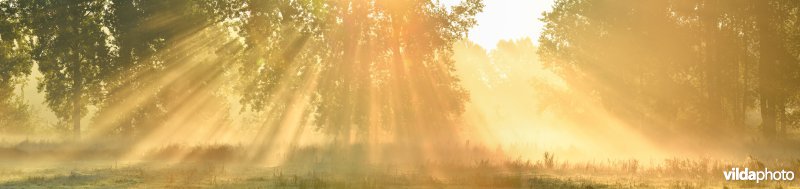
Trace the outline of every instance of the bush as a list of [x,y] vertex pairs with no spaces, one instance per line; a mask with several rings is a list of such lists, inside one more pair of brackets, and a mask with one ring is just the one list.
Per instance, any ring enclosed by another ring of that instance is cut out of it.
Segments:
[[551,169],[555,167],[555,161],[554,154],[550,152],[544,152],[544,163],[546,168]]

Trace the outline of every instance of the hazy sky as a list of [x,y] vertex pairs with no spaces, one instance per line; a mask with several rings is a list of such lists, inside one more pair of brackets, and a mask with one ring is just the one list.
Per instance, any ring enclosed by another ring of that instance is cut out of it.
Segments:
[[[517,39],[527,37],[531,38],[538,44],[537,39],[544,25],[539,19],[542,15],[542,12],[548,10],[552,7],[554,0],[484,0],[485,5],[484,12],[477,14],[478,25],[469,31],[469,39],[487,49],[493,49],[498,41],[504,39]],[[441,2],[447,5],[453,5],[463,0],[441,0]]]

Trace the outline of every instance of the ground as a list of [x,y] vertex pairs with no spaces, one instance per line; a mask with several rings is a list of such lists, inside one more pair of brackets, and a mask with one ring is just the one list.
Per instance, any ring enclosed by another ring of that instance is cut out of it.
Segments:
[[755,183],[747,181],[723,181],[721,172],[719,176],[707,175],[694,175],[672,176],[668,174],[654,176],[653,170],[644,170],[640,173],[610,173],[583,171],[577,169],[561,170],[550,169],[542,170],[532,167],[528,170],[500,170],[483,166],[474,166],[462,169],[459,173],[442,174],[430,169],[423,171],[396,170],[389,167],[378,166],[365,170],[316,170],[312,171],[295,169],[290,167],[267,167],[236,165],[228,165],[221,163],[189,163],[165,165],[156,165],[151,163],[91,162],[75,162],[45,165],[26,165],[24,169],[17,165],[6,164],[0,171],[0,188],[800,188],[800,181]]

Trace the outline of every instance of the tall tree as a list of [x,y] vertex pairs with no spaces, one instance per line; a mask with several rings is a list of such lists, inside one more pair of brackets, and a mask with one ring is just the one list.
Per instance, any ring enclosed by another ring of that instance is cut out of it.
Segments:
[[25,14],[25,23],[32,31],[35,43],[33,44],[32,57],[39,66],[39,70],[44,76],[38,88],[45,93],[47,105],[54,111],[57,117],[63,120],[72,122],[72,128],[73,136],[78,140],[81,132],[81,119],[86,113],[88,105],[95,104],[99,99],[102,88],[100,84],[100,67],[108,63],[110,55],[110,47],[107,43],[108,35],[104,31],[102,21],[104,1],[92,0],[71,0],[67,1],[55,0],[37,0],[35,1],[20,1],[20,8]]
[[22,23],[22,14],[19,9],[18,1],[0,1],[0,17],[4,18],[0,20],[0,131],[6,132],[23,130],[25,126],[29,126],[30,111],[28,106],[17,97],[15,99],[15,87],[25,81],[26,77],[31,73],[32,65],[30,58],[27,54],[30,50],[29,40],[25,40],[28,32]]
[[800,85],[796,85],[796,83],[800,83],[800,13],[800,2],[794,1],[783,1],[785,4],[783,10],[778,13],[783,13],[782,30],[784,34],[783,40],[782,40],[788,52],[783,56],[787,63],[785,69],[782,70],[787,74],[783,83],[786,84],[787,95],[788,99],[784,110],[783,132],[787,132],[787,129],[794,128],[796,129],[800,124],[800,111],[796,111],[800,106]]
[[753,102],[746,97],[753,89],[749,78],[753,76],[752,69],[747,69],[756,55],[751,51],[752,29],[746,26],[752,25],[748,4],[741,1],[735,1],[724,4],[714,0],[648,2],[644,1],[602,1],[558,0],[553,10],[545,14],[543,21],[547,23],[543,34],[540,38],[541,46],[539,53],[547,65],[561,74],[571,86],[576,87],[600,101],[604,106],[631,126],[660,133],[665,130],[681,133],[716,133],[726,130],[738,130],[727,126],[743,125],[745,110]]
[[[350,133],[358,133],[357,140],[368,140],[379,131],[376,125],[382,125],[398,136],[409,136],[411,131],[446,129],[448,125],[455,125],[468,95],[453,74],[452,45],[466,34],[467,29],[475,24],[474,15],[481,11],[483,6],[479,0],[470,0],[453,7],[444,7],[434,1],[425,0],[399,1],[345,0],[310,1],[247,1],[247,11],[241,31],[246,43],[242,67],[244,97],[241,102],[256,110],[266,109],[275,120],[265,123],[269,125],[304,124],[286,122],[291,114],[285,114],[291,109],[302,109],[303,120],[314,120],[313,124],[336,137],[338,141],[349,141],[353,139]],[[301,99],[309,96],[310,101]]]
[[[206,87],[209,82],[208,75],[218,75],[218,72],[198,73],[179,71],[189,69],[194,71],[214,69],[219,70],[224,64],[192,57],[204,57],[210,55],[196,53],[209,53],[209,48],[223,48],[221,40],[227,40],[224,36],[208,36],[227,34],[222,32],[212,33],[226,17],[233,17],[235,1],[164,1],[142,0],[111,0],[106,12],[103,22],[113,36],[113,44],[117,47],[110,63],[101,67],[103,81],[106,91],[95,123],[110,131],[129,136],[145,136],[152,130],[164,124],[178,110],[176,106],[186,100],[185,97],[204,92],[209,94],[215,92],[213,87]],[[203,91],[198,91],[198,86],[203,86]],[[196,109],[192,111],[200,112],[206,109]],[[167,79],[177,76],[181,79]]]
[[798,94],[797,82],[800,82],[800,65],[798,65],[797,41],[788,36],[797,36],[796,25],[786,24],[797,21],[798,4],[790,1],[757,1],[754,13],[756,15],[758,32],[759,72],[759,90],[763,133],[767,136],[774,136],[777,131],[785,132],[793,121],[787,115],[794,107],[787,107],[791,103],[790,98]]
[[[338,136],[347,136],[350,131],[363,131],[362,140],[380,131],[367,126],[374,125],[383,125],[392,130],[399,140],[410,140],[406,137],[451,132],[458,119],[468,95],[454,75],[454,64],[452,58],[452,45],[463,37],[468,29],[475,23],[473,16],[482,9],[481,1],[466,1],[452,8],[452,12],[433,1],[409,1],[387,2],[351,1],[349,7],[340,6],[332,10],[336,19],[340,19],[343,23],[331,27],[330,37],[325,46],[332,50],[331,62],[323,65],[321,73],[322,77],[314,104],[317,110],[315,123]],[[369,15],[386,15],[381,17],[373,17]]]

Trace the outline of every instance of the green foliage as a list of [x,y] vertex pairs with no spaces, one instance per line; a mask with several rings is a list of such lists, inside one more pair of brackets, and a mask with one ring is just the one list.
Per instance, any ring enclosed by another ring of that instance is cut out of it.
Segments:
[[21,14],[14,1],[4,1],[0,3],[0,14],[3,18],[0,22],[0,62],[3,62],[0,65],[0,99],[4,100],[9,99],[14,85],[18,83],[20,78],[29,74],[32,65],[29,61],[29,57],[27,54],[30,48],[28,41],[24,39],[26,31],[24,27],[20,27],[21,18]]
[[[184,1],[114,0],[104,12],[103,24],[111,34],[110,38],[115,50],[109,63],[101,67],[102,79],[105,90],[95,122],[108,129],[108,132],[132,136],[142,136],[164,124],[189,94],[210,95],[222,87],[211,83],[217,73],[208,71],[219,71],[225,64],[217,59],[201,59],[193,57],[211,54],[221,46],[227,38],[218,36],[226,34],[213,29],[226,18],[234,15],[236,1]],[[209,108],[198,110],[197,115],[204,116],[215,111]],[[165,80],[170,75],[178,75],[181,79]],[[214,96],[213,103],[222,104],[220,97]],[[182,71],[191,66],[191,71]]]
[[[658,133],[662,131],[690,131],[716,134],[722,128],[743,128],[745,115],[759,105],[774,104],[760,109],[762,113],[774,110],[781,115],[789,112],[784,95],[796,95],[798,91],[791,82],[798,78],[797,56],[784,56],[783,63],[774,64],[761,58],[773,56],[770,52],[781,53],[780,47],[789,46],[792,42],[766,43],[761,35],[784,36],[788,34],[771,33],[763,28],[752,27],[757,24],[769,25],[785,22],[776,20],[767,22],[756,19],[768,13],[756,9],[758,3],[744,1],[722,2],[710,0],[680,1],[598,1],[565,0],[556,2],[553,10],[544,14],[545,29],[539,40],[541,45],[539,53],[546,66],[556,71],[572,86],[578,86],[578,93],[587,94],[601,103],[609,110],[631,125]],[[783,15],[770,17],[787,21],[798,18],[796,14],[786,13],[798,9],[794,4],[778,1],[764,1],[772,5],[767,10]],[[776,25],[779,32],[793,27]],[[771,115],[767,113],[761,117],[768,123]],[[774,95],[769,91],[772,87],[782,93]],[[783,79],[768,79],[776,76]]]
[[[468,95],[454,75],[454,62],[452,58],[452,45],[464,36],[468,28],[474,25],[473,15],[482,9],[481,1],[467,1],[453,8],[453,13],[431,1],[410,1],[377,3],[372,7],[366,3],[357,3],[353,11],[339,10],[337,14],[341,17],[342,23],[333,27],[329,35],[333,36],[325,45],[332,55],[330,63],[323,64],[321,75],[322,79],[317,90],[314,105],[317,109],[315,121],[318,126],[333,128],[334,132],[347,132],[351,124],[358,127],[352,129],[362,129],[367,125],[396,125],[402,128],[410,125],[433,126],[420,128],[435,133],[435,129],[453,125],[455,119],[464,109],[463,103],[468,99]],[[382,17],[369,18],[369,14],[386,15]]]
[[25,38],[28,31],[24,27],[20,27],[22,20],[22,15],[16,1],[0,1],[0,18],[0,133],[16,133],[30,131],[33,124],[31,118],[32,112],[29,106],[25,104],[21,97],[14,93],[16,87],[23,83],[25,78],[31,73],[30,55],[26,54],[30,51],[29,41]]
[[35,130],[34,113],[30,106],[25,103],[20,97],[15,97],[4,101],[0,101],[0,133],[11,134],[27,134],[31,133]]
[[40,1],[19,1],[19,7],[24,14],[23,24],[32,31],[31,35],[33,39],[31,54],[39,67],[39,71],[44,75],[38,87],[39,91],[45,92],[47,105],[51,108],[60,119],[73,121],[73,132],[80,133],[80,120],[85,114],[87,105],[98,101],[102,90],[100,70],[102,66],[108,63],[110,55],[110,48],[106,43],[107,35],[102,29],[102,10],[105,4],[101,1],[54,1],[42,0]]
[[453,74],[452,44],[463,37],[468,29],[475,24],[474,15],[481,11],[483,5],[477,0],[470,0],[449,9],[431,1],[280,1],[273,2],[248,1],[244,10],[250,12],[242,18],[243,22],[239,30],[245,42],[245,49],[241,55],[242,103],[255,110],[263,110],[274,119],[266,125],[287,124],[288,111],[294,107],[306,107],[296,102],[298,98],[312,98],[310,108],[303,109],[303,115],[313,115],[314,124],[327,131],[339,135],[353,131],[365,131],[367,125],[395,125],[403,127],[410,125],[452,125],[455,119],[463,110],[463,104],[469,97]]
[[[287,124],[289,110],[305,101],[301,113],[302,120],[315,120],[315,124],[334,133],[351,131],[337,126],[394,125],[453,125],[468,96],[453,73],[452,44],[464,37],[468,29],[475,24],[474,15],[482,10],[481,0],[470,0],[453,7],[444,7],[433,1],[384,2],[380,1],[328,1],[316,0],[294,1],[223,1],[73,0],[63,1],[37,0],[33,1],[3,1],[3,15],[9,18],[2,22],[2,58],[11,64],[2,64],[2,86],[11,90],[11,79],[29,74],[33,60],[43,75],[37,89],[45,93],[47,106],[62,120],[58,123],[73,123],[73,132],[80,133],[80,119],[86,115],[89,106],[99,107],[97,123],[121,133],[147,132],[149,126],[164,124],[179,108],[183,97],[216,98],[217,106],[226,106],[217,93],[221,86],[216,75],[229,72],[226,63],[236,61],[243,105],[257,111],[266,110],[268,117],[275,117],[266,125]],[[229,60],[209,58],[201,60],[193,52],[233,58]],[[184,80],[164,81],[165,76],[176,73]],[[299,100],[291,93],[302,93],[305,100]]]

